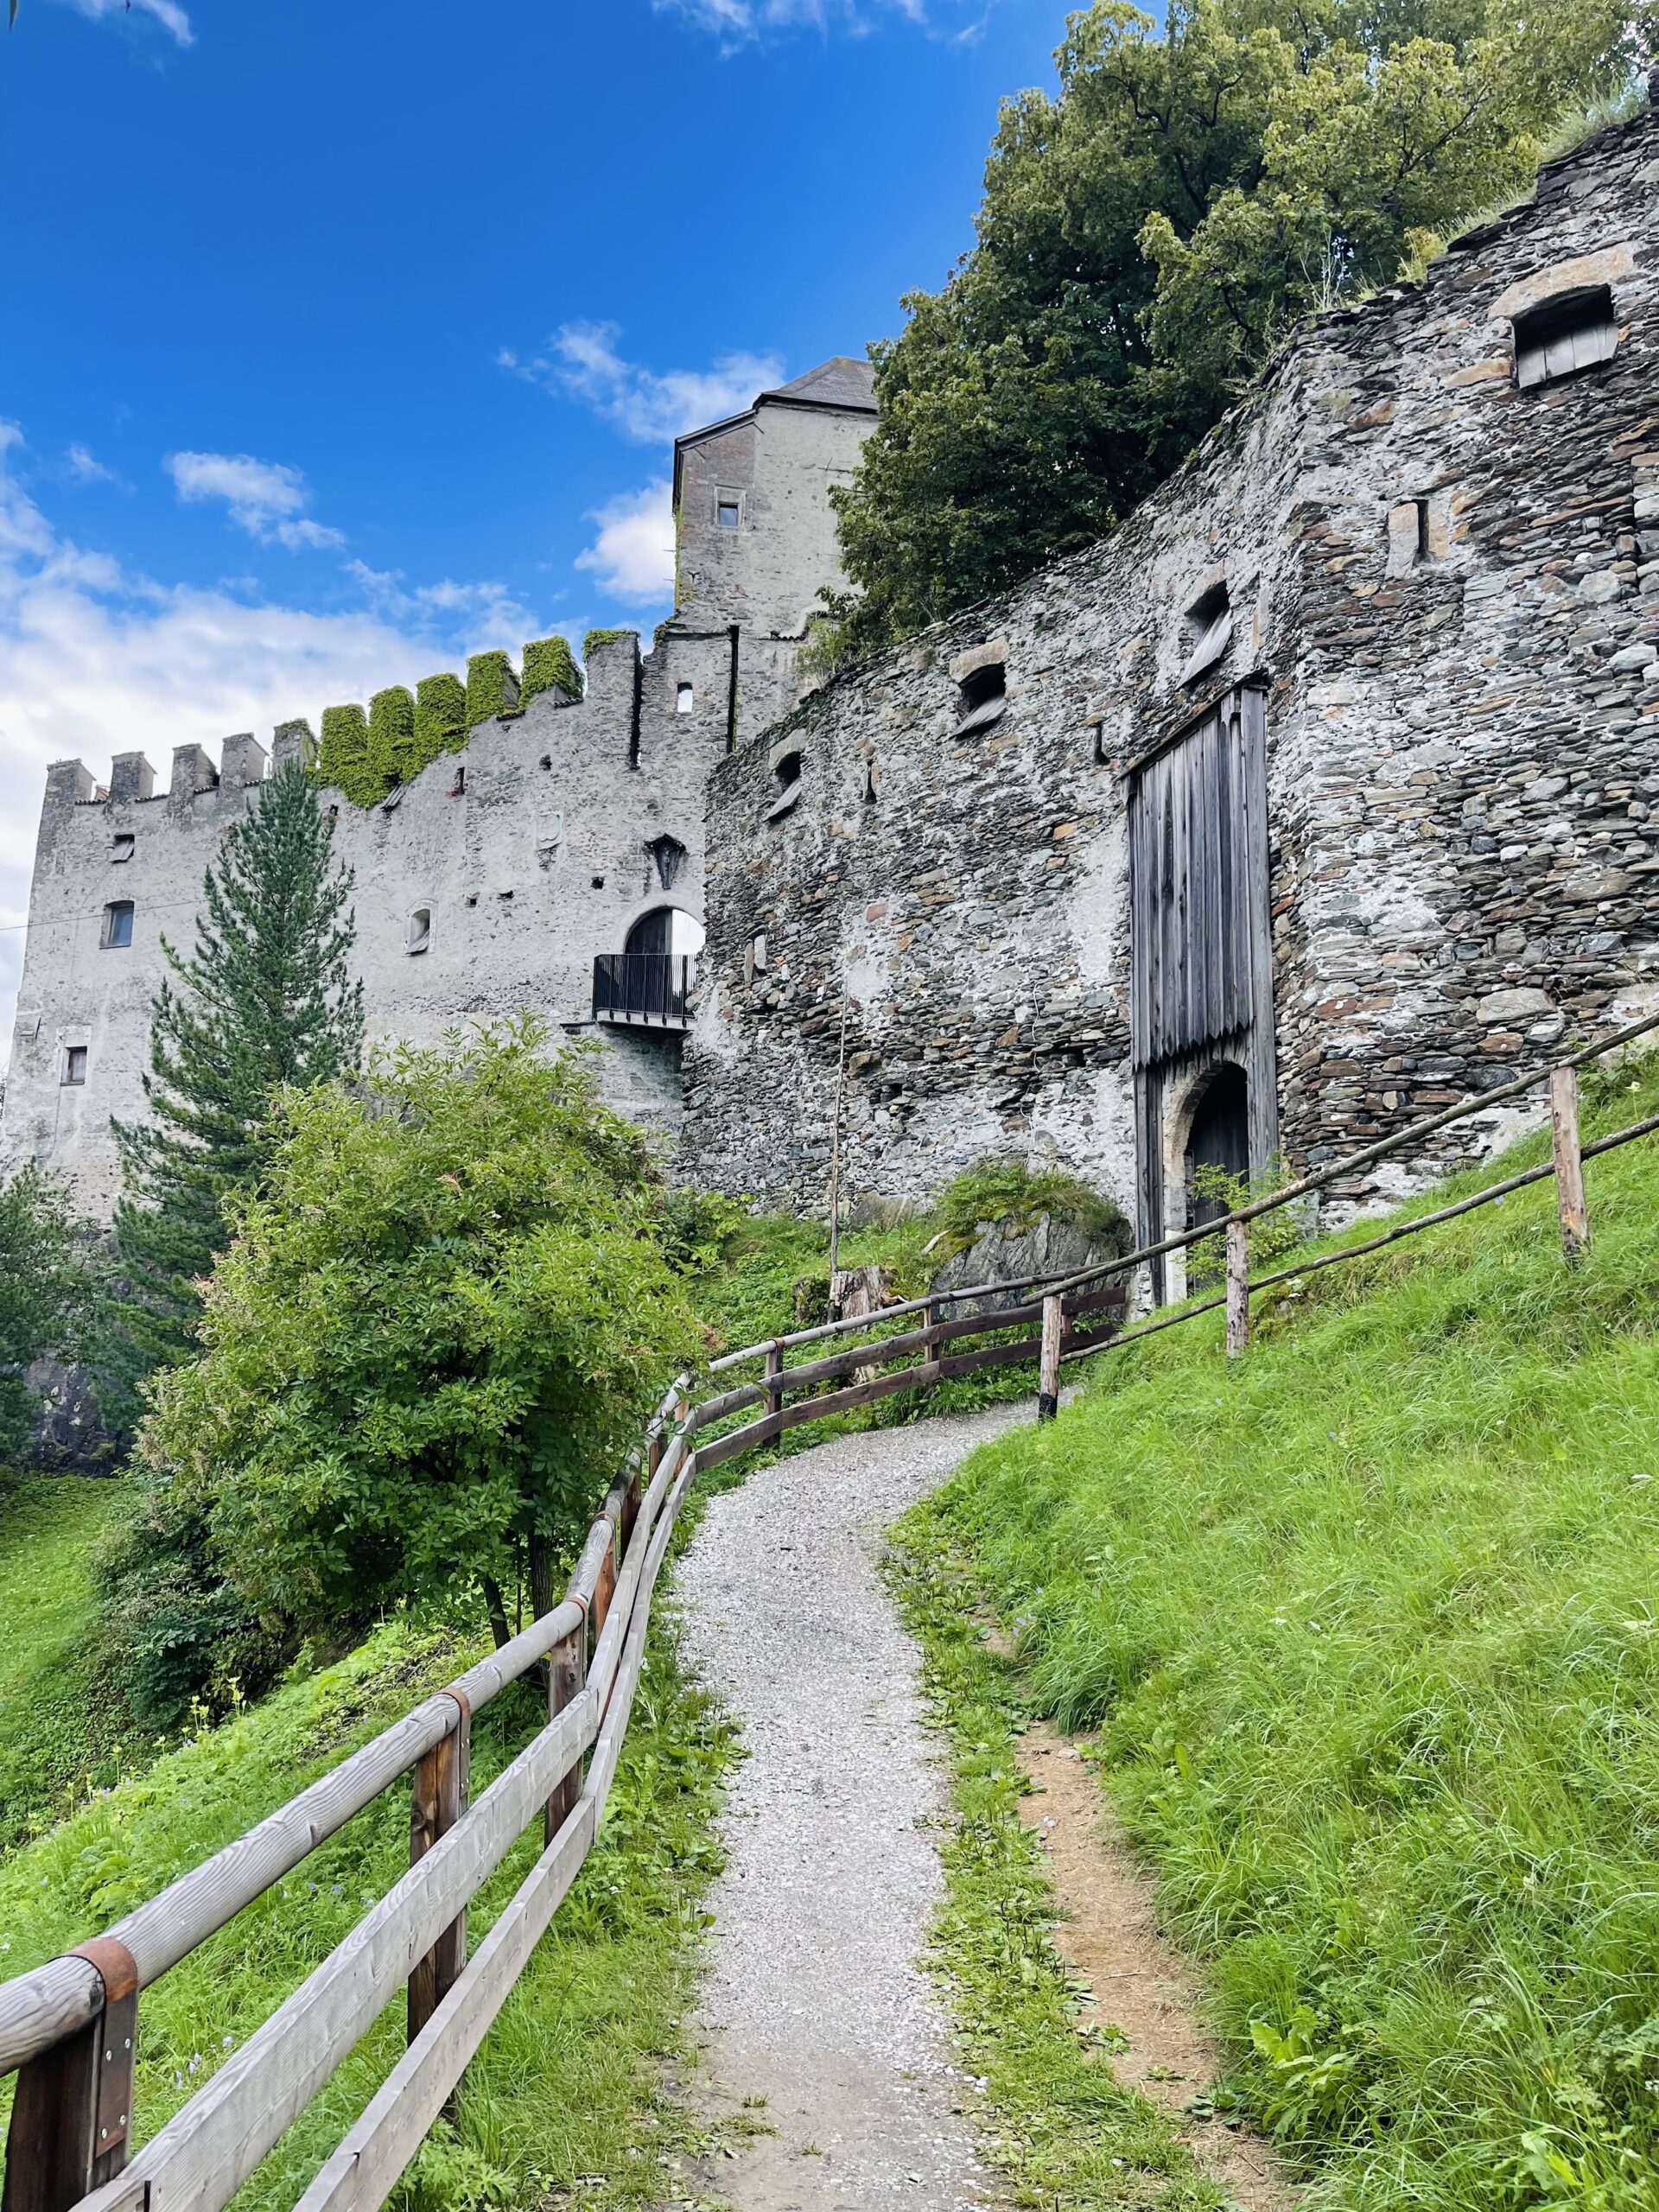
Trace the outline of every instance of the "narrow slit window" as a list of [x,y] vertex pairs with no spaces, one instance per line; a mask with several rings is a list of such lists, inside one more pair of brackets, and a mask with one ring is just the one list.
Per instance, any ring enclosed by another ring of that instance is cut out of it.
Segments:
[[429,907],[420,907],[412,911],[409,918],[406,938],[406,950],[410,955],[424,954],[429,948],[431,935],[431,918]]
[[73,1046],[66,1048],[62,1082],[65,1086],[79,1086],[85,1084],[87,1078],[88,1047],[85,1046]]
[[681,682],[677,685],[676,698],[676,713],[680,714],[689,714],[694,710],[694,687],[690,682]]
[[117,833],[112,839],[110,856],[112,862],[120,863],[130,861],[134,855],[136,846],[136,836],[131,833]]
[[1611,289],[1600,285],[1560,295],[1514,321],[1516,382],[1522,390],[1554,381],[1611,359],[1617,349],[1618,334]]
[[1180,686],[1187,686],[1221,660],[1232,638],[1233,619],[1228,588],[1223,581],[1202,594],[1187,608],[1185,619],[1186,637],[1192,643],[1179,680]]
[[114,901],[105,907],[101,943],[103,949],[118,949],[130,947],[132,941],[134,907],[132,901]]

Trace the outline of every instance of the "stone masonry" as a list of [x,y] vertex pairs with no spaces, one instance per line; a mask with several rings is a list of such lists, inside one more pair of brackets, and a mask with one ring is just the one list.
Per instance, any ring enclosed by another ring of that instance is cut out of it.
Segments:
[[[1553,1046],[1650,1005],[1659,940],[1659,124],[1650,109],[1546,169],[1533,200],[1458,242],[1425,280],[1306,324],[1185,467],[1116,534],[821,691],[715,766],[709,793],[709,935],[689,1055],[684,1169],[695,1179],[799,1205],[823,1205],[842,1017],[847,1034],[846,1167],[853,1191],[916,1200],[989,1151],[1064,1164],[1136,1208],[1129,797],[1135,770],[1218,702],[1260,694],[1265,713],[1274,1116],[1283,1159],[1300,1170],[1547,1058]],[[1497,1111],[1333,1193],[1335,1216],[1416,1184],[1511,1132],[1520,1117]],[[1179,1160],[1196,1096],[1170,1095],[1166,1226],[1186,1219]],[[1000,671],[1003,705],[979,703]]]

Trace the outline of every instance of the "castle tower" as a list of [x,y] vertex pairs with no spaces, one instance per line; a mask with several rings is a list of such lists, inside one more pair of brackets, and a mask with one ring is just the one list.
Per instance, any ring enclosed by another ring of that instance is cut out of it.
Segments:
[[676,609],[663,641],[723,639],[728,648],[728,682],[734,736],[756,734],[796,703],[796,657],[824,591],[844,585],[830,489],[849,482],[877,413],[868,362],[836,356],[784,386],[760,393],[747,410],[677,439],[675,450],[674,499],[677,535]]

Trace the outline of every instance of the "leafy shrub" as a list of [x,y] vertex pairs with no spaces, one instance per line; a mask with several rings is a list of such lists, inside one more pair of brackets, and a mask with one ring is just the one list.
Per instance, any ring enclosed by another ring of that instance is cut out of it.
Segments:
[[504,1596],[525,1561],[537,1611],[552,1602],[552,1558],[581,1542],[596,1502],[669,1378],[700,1361],[706,1339],[664,1254],[656,1219],[662,1196],[646,1137],[601,1103],[586,1051],[543,1058],[544,1027],[528,1020],[449,1039],[442,1051],[400,1046],[379,1055],[364,1082],[282,1095],[265,1179],[232,1210],[233,1242],[206,1287],[198,1358],[158,1379],[138,1452],[155,1476],[174,1478],[177,1512],[200,1515],[225,1571],[251,1610],[320,1628],[399,1600],[462,1605],[482,1597],[499,1641],[508,1636]]
[[574,701],[582,697],[583,684],[568,640],[561,635],[528,642],[524,650],[521,704],[527,704],[531,697],[555,688],[563,690]]

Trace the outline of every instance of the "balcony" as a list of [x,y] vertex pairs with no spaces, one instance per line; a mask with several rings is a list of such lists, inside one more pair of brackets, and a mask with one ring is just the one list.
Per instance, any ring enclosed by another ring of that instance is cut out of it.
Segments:
[[695,962],[691,955],[661,952],[625,952],[596,955],[594,968],[593,1017],[595,1021],[683,1032],[688,1027],[687,1000],[694,981]]

